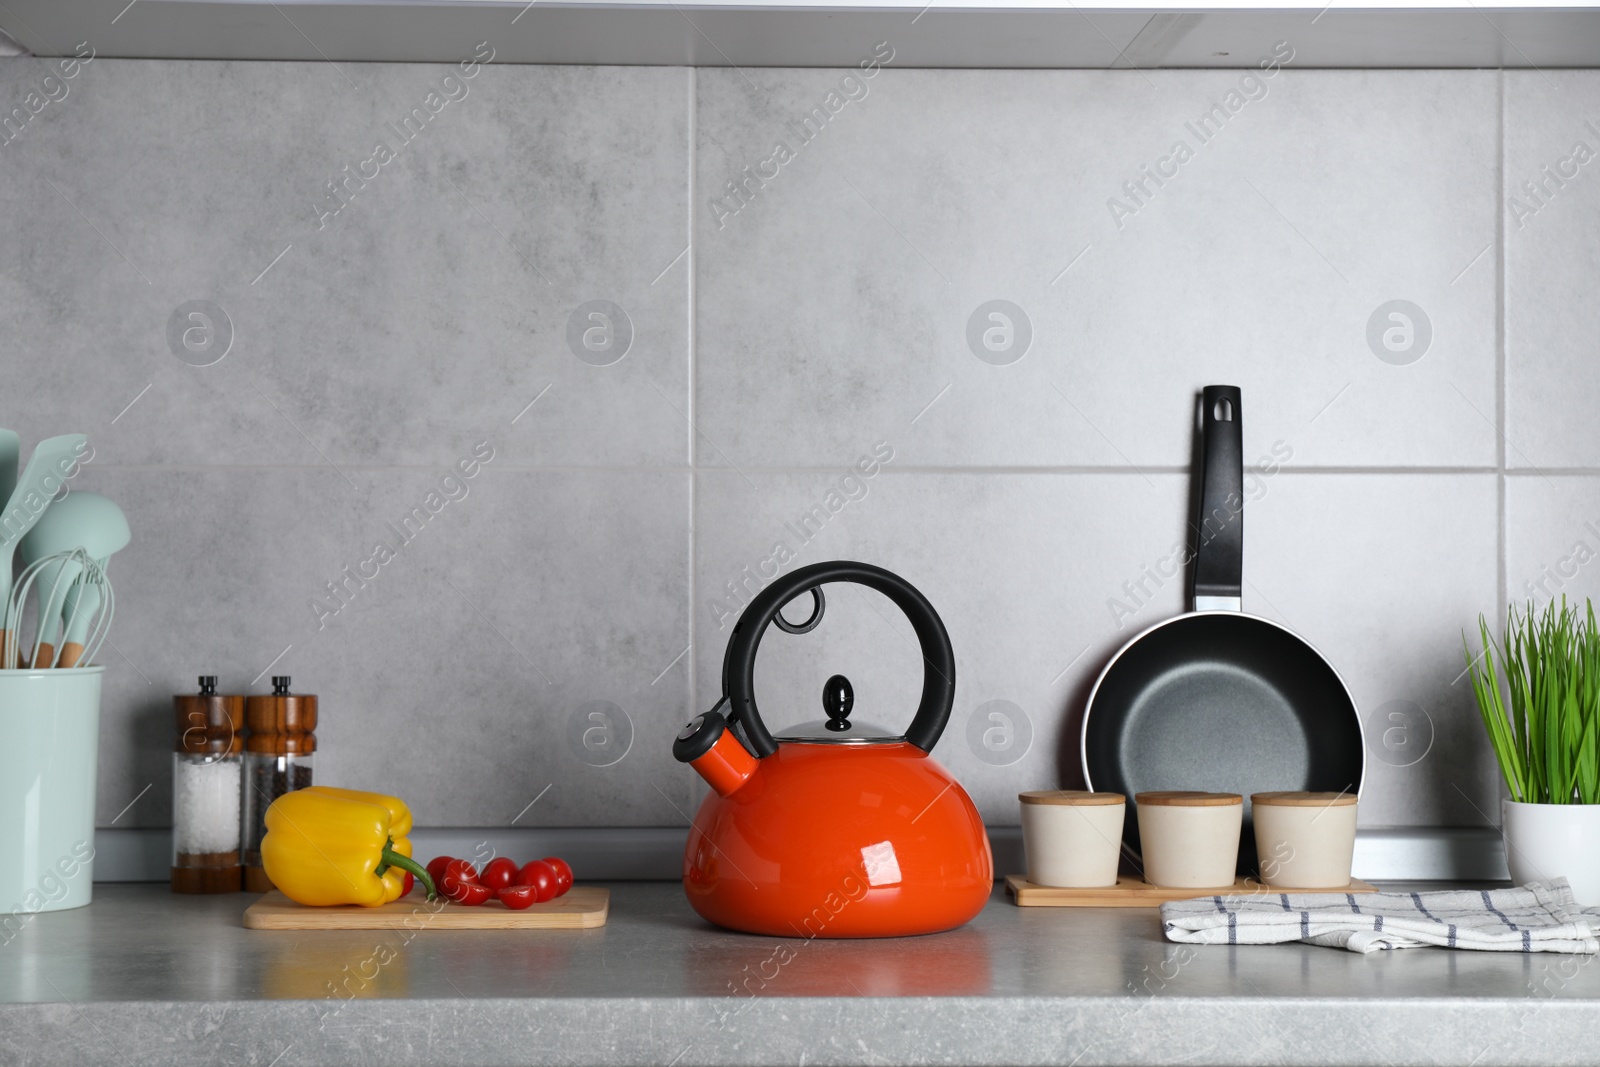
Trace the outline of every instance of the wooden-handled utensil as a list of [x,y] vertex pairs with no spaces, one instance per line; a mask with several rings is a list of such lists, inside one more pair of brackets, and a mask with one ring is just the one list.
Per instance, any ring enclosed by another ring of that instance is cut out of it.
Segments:
[[63,642],[60,656],[55,666],[62,668],[75,668],[83,657],[91,625],[99,616],[107,585],[105,572],[109,559],[96,560],[96,568],[87,568],[67,592],[63,612]]
[[[32,661],[32,669],[44,669],[53,665],[56,638],[69,592],[83,575],[97,587],[87,605],[81,589],[69,614],[69,624],[93,617],[98,605],[98,585],[104,574],[99,564],[128,544],[131,534],[125,515],[116,504],[100,494],[86,491],[74,491],[51,507],[22,540],[20,556],[26,566],[46,557],[79,549],[96,565],[91,573],[71,555],[44,572],[35,656]],[[72,666],[83,651],[82,633],[87,631],[87,623],[82,624],[75,647]]]
[[[84,453],[88,438],[82,434],[68,434],[47,439],[38,444],[8,497],[0,518],[0,604],[9,604],[12,587],[12,575],[9,563],[20,542],[45,513],[53,498]],[[9,613],[0,622],[0,655],[6,663],[15,662],[13,653],[15,618]]]
[[[11,618],[20,622],[25,614],[24,607],[36,587],[43,591],[39,583],[65,563],[72,565],[90,581],[98,582],[100,586],[100,599],[83,642],[84,648],[81,658],[91,660],[106,637],[114,611],[114,597],[112,589],[100,567],[81,547],[73,550],[44,557],[23,568],[18,574],[8,606]],[[18,668],[18,650],[13,640],[0,661],[0,668]],[[48,599],[48,592],[44,592],[42,599]],[[35,660],[40,658],[35,647]]]

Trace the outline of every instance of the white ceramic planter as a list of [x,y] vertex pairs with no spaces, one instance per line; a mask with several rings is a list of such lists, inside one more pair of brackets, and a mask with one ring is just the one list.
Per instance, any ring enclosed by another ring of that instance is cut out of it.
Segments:
[[1518,885],[1560,877],[1567,879],[1579,904],[1583,906],[1600,906],[1600,805],[1520,803],[1505,799],[1502,804],[1502,831],[1512,880]]

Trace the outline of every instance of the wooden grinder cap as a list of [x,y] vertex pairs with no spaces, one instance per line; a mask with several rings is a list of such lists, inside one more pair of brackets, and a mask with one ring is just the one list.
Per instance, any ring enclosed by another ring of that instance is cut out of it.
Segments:
[[216,676],[201,676],[199,694],[179,694],[173,696],[175,738],[173,751],[201,755],[212,755],[240,752],[244,746],[242,731],[245,720],[245,701],[242,696],[216,694]]
[[314,733],[318,722],[317,697],[311,694],[288,694],[290,676],[273,676],[274,693],[265,695],[250,695],[246,701],[246,722],[251,732],[247,745],[249,752],[273,754],[311,754],[317,748]]

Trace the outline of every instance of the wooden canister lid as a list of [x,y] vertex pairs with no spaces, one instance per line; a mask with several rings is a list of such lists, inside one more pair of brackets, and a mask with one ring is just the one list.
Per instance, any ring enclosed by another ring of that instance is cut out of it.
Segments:
[[1126,803],[1123,794],[1111,792],[1098,792],[1075,790],[1041,790],[1023,792],[1019,794],[1020,803],[1027,804],[1081,806],[1091,806],[1114,805]]
[[1316,807],[1347,806],[1358,804],[1357,794],[1341,792],[1271,791],[1251,794],[1252,805]]
[[1136,804],[1151,806],[1175,806],[1196,807],[1242,805],[1243,799],[1240,794],[1193,791],[1156,791],[1138,793],[1135,797]]

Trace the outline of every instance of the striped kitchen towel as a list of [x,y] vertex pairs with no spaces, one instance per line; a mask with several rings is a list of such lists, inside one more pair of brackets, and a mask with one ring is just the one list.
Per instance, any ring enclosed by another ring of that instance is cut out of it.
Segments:
[[1265,944],[1295,941],[1362,952],[1432,945],[1451,948],[1515,952],[1560,952],[1593,954],[1600,950],[1600,912],[1580,909],[1565,878],[1508,889],[1365,893],[1285,893],[1264,889],[1256,894],[1216,896],[1169,902],[1160,906],[1164,932],[1171,941],[1204,944]]

